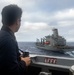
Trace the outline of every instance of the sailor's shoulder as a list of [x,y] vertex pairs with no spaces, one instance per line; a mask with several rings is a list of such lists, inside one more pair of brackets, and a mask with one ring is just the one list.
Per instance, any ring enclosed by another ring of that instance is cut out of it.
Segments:
[[0,41],[12,40],[10,39],[12,39],[10,35],[11,34],[9,34],[5,31],[0,31]]
[[0,37],[4,36],[8,36],[9,35],[8,32],[4,31],[5,30],[0,30]]

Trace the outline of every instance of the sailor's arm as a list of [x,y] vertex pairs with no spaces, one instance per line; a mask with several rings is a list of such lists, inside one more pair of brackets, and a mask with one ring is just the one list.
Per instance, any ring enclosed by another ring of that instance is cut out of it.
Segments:
[[13,70],[16,74],[16,75],[20,74],[23,75],[24,71],[25,73],[26,68],[30,63],[30,57],[25,57],[24,59],[22,56],[20,61],[17,60],[18,57],[17,56],[16,45],[14,41],[8,38],[6,38],[8,39],[4,41],[5,45],[4,47],[5,53],[6,55],[5,56],[6,61],[7,59],[6,64],[7,66],[8,64],[8,68],[11,69],[12,69],[12,72]]

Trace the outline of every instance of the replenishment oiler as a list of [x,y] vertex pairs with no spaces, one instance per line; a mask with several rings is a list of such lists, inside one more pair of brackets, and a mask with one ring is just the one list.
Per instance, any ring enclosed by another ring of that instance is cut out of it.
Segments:
[[73,51],[74,50],[74,46],[71,46],[67,45],[66,41],[67,40],[58,34],[58,29],[54,28],[53,30],[52,28],[53,34],[51,35],[46,36],[43,38],[40,39],[42,40],[37,39],[36,43],[36,47],[41,49],[55,51]]

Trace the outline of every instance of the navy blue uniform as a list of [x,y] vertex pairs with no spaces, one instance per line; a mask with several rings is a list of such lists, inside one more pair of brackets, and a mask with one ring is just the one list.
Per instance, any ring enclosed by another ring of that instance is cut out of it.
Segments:
[[0,75],[24,75],[25,74],[26,66],[25,62],[23,61],[21,61],[20,56],[20,55],[17,43],[16,39],[13,32],[7,27],[5,26],[3,26],[0,31]]

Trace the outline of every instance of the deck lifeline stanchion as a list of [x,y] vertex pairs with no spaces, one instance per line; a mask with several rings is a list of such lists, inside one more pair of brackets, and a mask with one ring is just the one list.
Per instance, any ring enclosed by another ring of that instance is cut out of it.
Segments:
[[71,71],[70,75],[74,75],[74,65],[72,65],[70,69],[70,73]]
[[53,75],[50,73],[44,72],[40,72],[39,75]]

